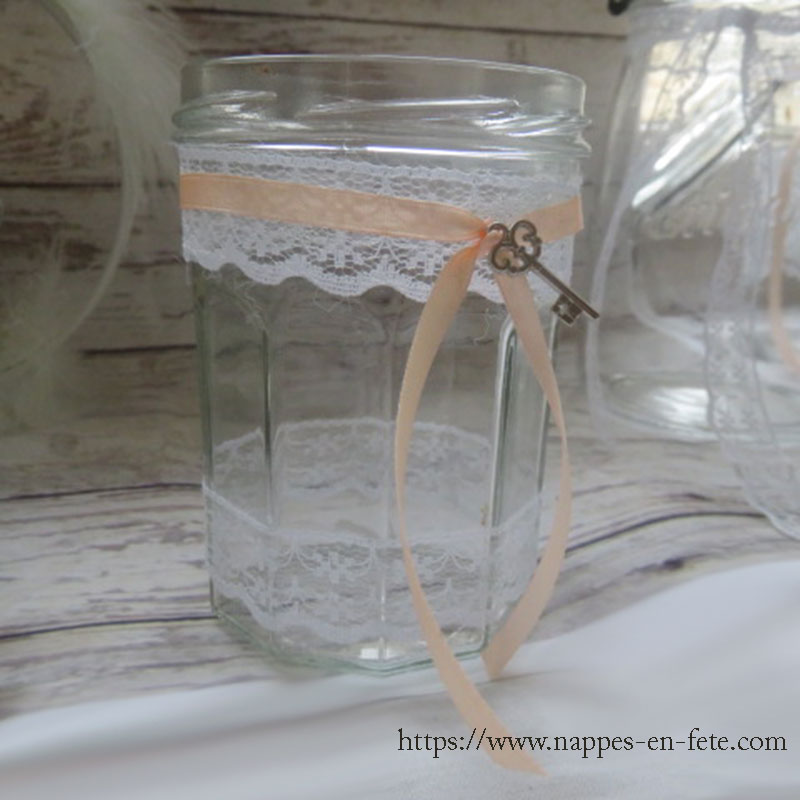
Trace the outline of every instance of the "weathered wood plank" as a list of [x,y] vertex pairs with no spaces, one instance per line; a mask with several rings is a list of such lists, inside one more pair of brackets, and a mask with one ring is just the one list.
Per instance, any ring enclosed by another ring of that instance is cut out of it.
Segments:
[[[597,123],[588,136],[597,150],[603,147],[602,131],[621,63],[622,49],[619,39],[584,35],[556,35],[512,30],[454,29],[411,24],[375,23],[345,18],[320,19],[268,14],[212,12],[186,9],[182,16],[193,55],[266,52],[397,53],[461,57],[534,64],[574,72],[586,80],[588,88],[587,114]],[[3,124],[0,128],[0,183],[102,183],[117,179],[116,145],[108,119],[93,99],[88,73],[65,36],[38,5],[11,0],[0,25],[0,52],[4,53],[0,77],[0,93],[4,95]],[[588,172],[591,180],[597,171],[593,166]],[[487,5],[483,14],[493,13]]]
[[0,451],[0,497],[163,483],[198,483],[200,474],[200,432],[193,348],[181,349],[120,352],[84,356],[68,369],[58,387],[58,405],[49,416],[33,420],[33,429],[21,429],[3,436]]
[[613,17],[607,12],[605,3],[594,0],[571,0],[567,3],[556,0],[505,0],[500,3],[464,2],[460,0],[405,0],[401,3],[388,3],[383,0],[272,0],[267,5],[261,0],[173,0],[172,8],[183,10],[217,10],[223,12],[237,11],[260,15],[284,14],[303,18],[344,19],[367,23],[413,24],[428,27],[469,28],[481,31],[505,30],[531,32],[549,32],[621,36],[627,32],[627,18]]
[[[0,544],[0,578],[15,600],[0,611],[0,635],[55,628],[201,615],[206,607],[206,576],[202,570],[203,516],[199,485],[189,486],[159,486],[13,500],[0,503],[0,524],[6,532]],[[597,552],[609,550],[604,569],[620,574],[671,572],[729,558],[749,558],[783,549],[797,551],[796,545],[773,530],[765,520],[739,503],[676,495],[648,496],[648,488],[622,484],[598,489],[587,484],[595,476],[580,469],[575,525],[571,538],[570,569],[576,569],[577,583],[565,582],[565,605],[587,580],[594,586],[603,584],[603,574],[596,571]],[[655,528],[669,524],[671,533],[667,539]],[[590,577],[580,571],[585,567],[593,569]]]
[[[66,324],[64,309],[77,307],[91,295],[116,229],[119,190],[112,186],[60,186],[3,188],[4,215],[0,220],[0,273],[6,309],[19,307],[21,298],[31,298],[39,291],[47,263],[56,262],[60,269],[53,315]],[[73,338],[70,345],[80,349],[102,347],[112,349],[191,344],[194,340],[191,294],[186,273],[180,258],[180,225],[175,193],[169,188],[154,191],[148,206],[139,216],[124,260],[113,283],[94,312]]]
[[[0,606],[0,629],[14,635],[0,643],[0,704],[9,713],[84,700],[263,677],[269,669],[254,650],[223,632],[208,616],[199,476],[199,431],[194,395],[192,351],[101,354],[83,360],[87,398],[78,417],[40,431],[6,437],[0,458],[4,470],[0,483],[7,494],[39,494],[0,502],[0,556],[3,602]],[[610,450],[594,439],[578,385],[564,387],[575,467],[575,504],[571,548],[554,599],[537,635],[548,636],[573,627],[699,573],[759,559],[798,557],[797,543],[781,535],[745,505],[735,479],[714,446],[624,439]],[[574,353],[565,352],[559,367],[562,377],[574,375]],[[99,491],[126,482],[139,488]],[[56,490],[73,494],[42,497]],[[171,479],[187,485],[163,485]]]
[[6,0],[0,7],[0,95],[3,99],[0,109],[0,182],[5,183],[53,182],[81,182],[106,180],[117,177],[116,147],[109,120],[101,107],[94,101],[90,68],[66,34],[41,3],[32,3],[25,0]]
[[[79,185],[3,187],[3,216],[0,222],[0,246],[4,253],[2,275],[11,279],[52,250],[60,251],[64,270],[78,272],[98,267],[116,232],[119,192],[117,186]],[[125,261],[134,265],[151,265],[171,261],[179,263],[180,241],[180,224],[176,192],[163,186],[151,194],[147,208],[143,209],[135,224]]]
[[750,511],[726,513],[706,513],[678,512],[671,516],[640,514],[636,527],[628,529],[620,518],[614,521],[604,535],[597,530],[590,533],[585,529],[593,527],[585,507],[575,513],[583,532],[577,530],[549,608],[537,631],[537,636],[548,637],[575,628],[611,613],[648,596],[705,573],[761,561],[800,557],[798,545],[772,528],[766,519]]
[[[107,294],[102,299],[93,313],[76,332],[70,345],[78,350],[143,348],[192,345],[195,340],[191,292],[186,271],[181,263],[171,262],[147,265],[123,264]],[[74,277],[75,281],[88,282],[92,277],[91,273],[83,273],[82,278]]]
[[239,640],[215,621],[201,619],[175,622],[137,624],[79,629],[5,641],[0,644],[0,715],[4,716],[78,702],[184,688],[197,688],[262,678],[274,674],[255,648]]
[[0,468],[0,496],[36,495],[44,492],[81,490],[93,485],[108,487],[148,485],[155,482],[178,483],[199,481],[200,466],[199,426],[196,420],[188,419],[173,420],[169,414],[142,415],[132,418],[128,417],[73,420],[63,426],[51,425],[37,431],[3,435],[3,462]]
[[0,545],[0,581],[9,600],[0,611],[0,637],[34,630],[104,624],[110,622],[176,618],[208,615],[207,578],[204,567],[202,500],[198,485],[173,488],[152,488],[0,502],[0,525],[4,532]]
[[[69,703],[175,688],[189,688],[262,678],[275,670],[256,650],[209,619],[202,544],[199,490],[162,488],[0,504],[11,534],[0,541],[5,567],[4,607],[0,623],[5,632],[18,633],[0,643],[0,710],[7,714]],[[556,635],[648,595],[705,572],[759,560],[797,556],[797,545],[773,530],[763,519],[744,514],[643,519],[636,528],[618,536],[588,535],[574,542],[550,607],[536,636]]]
[[[60,239],[68,269],[62,288],[65,297],[87,297],[115,225],[117,169],[114,138],[103,113],[92,100],[87,73],[70,42],[38,5],[12,0],[4,8],[0,33],[0,52],[4,52],[0,89],[5,98],[0,136],[0,182],[3,186],[4,222],[0,228],[0,243],[6,255],[2,264],[4,290],[12,295],[19,280],[27,283],[40,267],[47,243]],[[440,55],[469,55],[479,58],[541,63],[546,66],[583,71],[589,83],[589,114],[601,120],[609,103],[619,60],[619,41],[606,38],[422,27],[425,3],[409,11],[410,25],[384,21],[358,22],[355,3],[335,19],[315,19],[309,6],[309,19],[274,14],[211,13],[191,4],[182,7],[189,35],[197,52],[310,51],[351,52],[375,51]],[[127,348],[190,343],[193,338],[190,297],[181,269],[170,269],[180,245],[174,197],[161,190],[142,214],[123,268],[99,308],[79,331],[72,343],[79,348]],[[592,183],[598,173],[599,153],[587,164],[587,210],[591,213]],[[602,126],[597,125],[588,133],[598,152],[602,147]],[[578,264],[587,262],[585,239],[578,247]],[[434,13],[453,15],[453,6]],[[43,183],[39,195],[29,185]],[[378,4],[368,12],[378,14]]]

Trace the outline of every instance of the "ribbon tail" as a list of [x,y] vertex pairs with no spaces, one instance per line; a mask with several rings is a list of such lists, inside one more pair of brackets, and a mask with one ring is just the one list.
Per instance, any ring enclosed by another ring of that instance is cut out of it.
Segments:
[[[468,726],[491,736],[506,736],[511,735],[478,691],[453,653],[436,619],[419,579],[406,530],[405,507],[407,460],[414,422],[425,383],[439,347],[466,295],[480,247],[475,244],[456,253],[440,272],[422,312],[411,346],[400,391],[395,428],[394,460],[397,509],[396,522],[406,574],[416,615],[434,664],[456,707]],[[504,767],[541,774],[545,774],[540,765],[526,752],[503,749],[494,751],[485,740],[482,747],[492,760]]]
[[561,452],[559,491],[550,532],[538,565],[526,590],[500,629],[492,638],[481,655],[491,678],[498,675],[535,626],[551,596],[565,556],[571,519],[572,482],[565,421],[557,382],[533,293],[526,280],[500,274],[494,274],[520,342],[547,401],[560,438]]

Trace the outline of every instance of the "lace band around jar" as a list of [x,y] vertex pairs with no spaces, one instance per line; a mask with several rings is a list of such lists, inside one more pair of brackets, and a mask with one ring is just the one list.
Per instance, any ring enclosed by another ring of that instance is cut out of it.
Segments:
[[[183,243],[185,259],[213,272],[230,263],[258,284],[276,285],[291,277],[302,277],[325,292],[340,296],[357,296],[377,286],[388,286],[412,300],[425,303],[441,266],[464,245],[437,241],[396,238],[250,218],[214,211],[183,209]],[[444,203],[490,219],[516,219],[532,208],[545,207],[567,199],[580,191],[578,169],[568,163],[531,159],[524,174],[503,170],[501,163],[496,169],[483,169],[384,163],[379,157],[278,152],[269,148],[193,146],[180,146],[181,173],[238,175]],[[541,259],[560,280],[569,283],[572,261],[573,237],[569,236],[543,245]],[[492,302],[503,302],[488,262],[477,263],[469,289]],[[558,294],[535,276],[529,277],[540,306],[550,306]]]

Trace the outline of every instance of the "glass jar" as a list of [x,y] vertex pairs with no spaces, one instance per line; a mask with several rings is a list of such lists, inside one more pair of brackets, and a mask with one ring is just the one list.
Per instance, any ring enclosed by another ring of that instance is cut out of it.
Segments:
[[590,401],[599,430],[659,432],[670,437],[702,440],[713,436],[705,371],[705,324],[712,273],[722,253],[725,210],[739,190],[736,165],[758,131],[747,124],[748,118],[771,105],[769,86],[757,89],[748,72],[758,69],[764,55],[777,62],[792,55],[797,40],[779,33],[794,3],[778,0],[729,3],[721,0],[683,0],[679,2],[634,2],[625,65],[612,120],[597,222],[597,250],[591,302],[603,311],[601,320],[588,331],[586,363]]
[[[401,378],[416,324],[436,273],[460,245],[356,233],[193,210],[183,212],[185,255],[192,269],[200,357],[209,561],[214,610],[282,659],[379,671],[396,670],[427,661],[428,655],[413,610],[394,524],[393,431]],[[446,203],[487,218],[513,221],[527,211],[572,197],[580,191],[584,85],[572,76],[535,68],[455,60],[376,56],[258,56],[215,59],[186,68],[183,105],[176,118],[182,172],[231,174]],[[414,429],[408,475],[407,523],[423,588],[455,654],[477,653],[525,589],[537,561],[537,532],[546,411],[542,395],[517,342],[487,265],[479,265],[465,301],[433,364]],[[572,240],[545,245],[541,261],[564,278],[571,269]],[[542,320],[552,339],[551,291],[537,282]]]
[[[800,5],[793,15],[785,14],[779,19],[763,19],[755,34],[769,40],[773,46],[752,56],[746,72],[749,96],[758,100],[745,108],[748,146],[738,161],[736,176],[737,191],[731,198],[724,217],[722,254],[713,273],[706,332],[706,370],[711,406],[711,420],[726,455],[742,481],[748,499],[781,530],[800,538],[800,166],[800,61],[796,43],[800,34]],[[785,45],[779,49],[774,46],[781,39]]]

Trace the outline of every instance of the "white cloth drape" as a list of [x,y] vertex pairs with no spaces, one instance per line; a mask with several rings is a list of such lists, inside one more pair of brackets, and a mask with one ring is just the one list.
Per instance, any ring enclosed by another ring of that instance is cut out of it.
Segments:
[[[481,689],[518,736],[630,736],[639,741],[658,735],[686,741],[693,727],[699,736],[785,737],[786,751],[692,751],[678,743],[672,752],[650,752],[645,745],[603,755],[552,751],[535,754],[550,774],[544,778],[501,770],[479,752],[399,752],[399,727],[407,735],[468,736],[431,670],[382,679],[352,676],[290,681],[280,676],[268,681],[86,704],[28,714],[0,722],[0,796],[15,800],[290,800],[304,798],[394,800],[410,798],[487,798],[557,800],[694,800],[796,800],[800,795],[800,560],[750,566],[699,578],[569,634],[522,647],[503,678]],[[469,671],[480,678],[480,661],[473,660]]]

